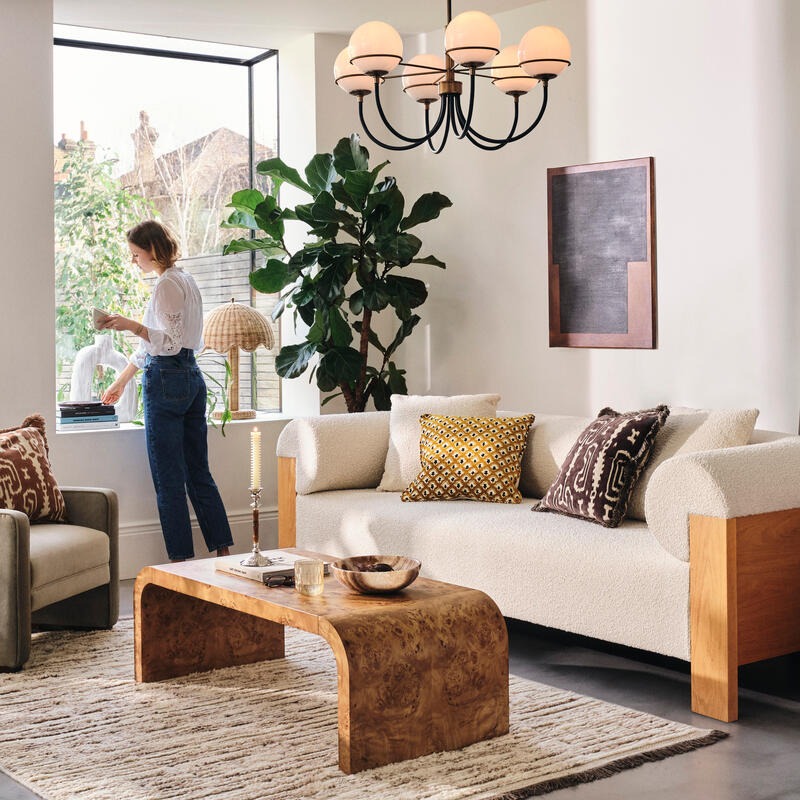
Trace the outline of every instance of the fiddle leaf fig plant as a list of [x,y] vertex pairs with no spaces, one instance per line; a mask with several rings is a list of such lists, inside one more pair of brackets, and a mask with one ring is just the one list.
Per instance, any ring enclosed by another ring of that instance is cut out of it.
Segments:
[[[250,229],[252,237],[233,240],[223,249],[225,254],[257,249],[264,254],[265,266],[249,275],[251,284],[259,292],[281,294],[272,315],[275,320],[289,307],[309,328],[304,342],[283,346],[275,360],[279,376],[291,379],[305,373],[314,354],[320,357],[311,374],[321,391],[328,394],[323,403],[342,395],[350,412],[364,411],[370,398],[377,410],[389,409],[391,393],[407,394],[405,372],[392,360],[398,348],[421,320],[415,311],[427,300],[425,282],[402,272],[412,264],[425,264],[444,269],[446,264],[431,254],[420,257],[422,241],[409,230],[437,218],[452,202],[438,191],[421,195],[406,214],[405,200],[394,178],[380,176],[389,161],[370,168],[368,152],[355,134],[338,142],[332,153],[315,154],[302,175],[277,157],[258,163],[257,171],[271,180],[270,195],[251,188],[236,192],[228,205],[234,210],[223,226]],[[373,328],[375,315],[391,307],[399,323],[391,342],[382,343]],[[296,220],[307,227],[308,238],[301,248],[292,253],[285,244],[285,224]],[[279,205],[278,192],[286,183],[307,193],[309,200],[292,208]]]

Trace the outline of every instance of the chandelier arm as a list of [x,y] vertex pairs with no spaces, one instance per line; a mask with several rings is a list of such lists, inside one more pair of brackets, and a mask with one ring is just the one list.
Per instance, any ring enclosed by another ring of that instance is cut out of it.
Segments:
[[452,100],[450,95],[445,95],[442,99],[442,109],[446,111],[446,122],[443,137],[437,149],[433,143],[432,138],[438,130],[434,127],[433,131],[429,131],[429,112],[427,106],[425,115],[426,131],[428,134],[428,145],[434,154],[438,154],[442,152],[447,141],[448,135],[453,119],[453,115],[451,107]]
[[428,125],[429,119],[427,106],[426,108],[426,136],[422,137],[418,140],[404,145],[395,145],[382,142],[369,130],[365,119],[363,107],[363,98],[359,96],[358,100],[359,118],[363,129],[370,140],[382,148],[395,151],[400,151],[409,150],[422,144],[427,141],[438,132],[444,120],[446,103],[443,102],[436,122],[432,130],[428,130]]
[[[431,134],[421,137],[407,137],[397,131],[388,120],[386,116],[380,99],[379,80],[376,78],[374,87],[375,101],[380,118],[389,132],[401,141],[413,143],[415,147],[430,139]],[[433,131],[435,133],[438,128]]]
[[[454,113],[453,122],[453,132],[459,140],[465,137],[470,128],[473,116],[475,96],[475,91],[476,85],[474,69],[470,69],[470,96],[466,119],[461,121],[462,126],[462,130],[459,134],[456,129],[456,119]],[[456,96],[456,104],[460,110],[460,96]]]
[[498,150],[514,140],[514,136],[519,118],[519,106],[518,99],[515,98],[514,118],[507,138],[494,145],[487,145],[482,143],[472,136],[472,132],[469,128],[465,128],[466,136],[470,142],[481,149],[488,151],[493,151]]

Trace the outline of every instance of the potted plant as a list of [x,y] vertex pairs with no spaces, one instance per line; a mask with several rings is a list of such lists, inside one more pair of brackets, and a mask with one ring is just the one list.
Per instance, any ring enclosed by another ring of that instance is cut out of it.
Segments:
[[[404,199],[394,177],[378,177],[389,161],[370,169],[368,153],[355,134],[340,140],[332,152],[316,154],[305,168],[304,177],[277,157],[258,163],[258,173],[271,179],[271,190],[266,196],[254,188],[235,192],[229,205],[234,211],[223,225],[254,231],[252,238],[237,238],[224,247],[224,254],[253,250],[262,251],[266,265],[250,274],[251,285],[259,292],[281,294],[272,315],[275,320],[289,307],[310,327],[303,342],[282,347],[276,359],[276,370],[282,378],[294,378],[305,372],[314,354],[320,357],[312,373],[321,392],[329,393],[322,404],[342,394],[349,412],[364,411],[370,398],[377,410],[389,409],[391,393],[406,393],[405,373],[392,358],[400,345],[411,333],[421,318],[414,312],[428,298],[424,281],[401,273],[412,264],[429,264],[443,269],[446,265],[433,255],[418,257],[423,243],[409,230],[438,217],[442,209],[452,205],[449,199],[436,191],[420,196],[406,215]],[[373,328],[374,315],[391,307],[400,323],[391,342],[381,343]],[[286,221],[297,220],[308,226],[309,240],[295,252],[289,252],[284,239]],[[279,205],[278,192],[285,182],[308,193],[310,201],[291,208]],[[376,365],[370,364],[371,347],[377,354]]]

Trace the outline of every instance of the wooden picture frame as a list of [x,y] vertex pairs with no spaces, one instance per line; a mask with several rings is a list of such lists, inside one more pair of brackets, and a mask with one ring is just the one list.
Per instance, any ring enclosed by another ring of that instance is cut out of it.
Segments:
[[549,342],[551,347],[576,347],[652,349],[656,347],[656,270],[654,158],[645,158],[547,169],[548,220]]

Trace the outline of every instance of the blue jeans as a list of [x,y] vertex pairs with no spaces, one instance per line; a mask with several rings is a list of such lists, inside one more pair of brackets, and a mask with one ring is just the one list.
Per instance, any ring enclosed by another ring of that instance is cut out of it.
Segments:
[[190,519],[186,495],[187,489],[209,552],[234,544],[223,502],[208,467],[206,408],[207,389],[192,350],[184,348],[175,356],[146,356],[142,386],[147,450],[165,544],[170,559],[192,558],[194,554]]

